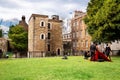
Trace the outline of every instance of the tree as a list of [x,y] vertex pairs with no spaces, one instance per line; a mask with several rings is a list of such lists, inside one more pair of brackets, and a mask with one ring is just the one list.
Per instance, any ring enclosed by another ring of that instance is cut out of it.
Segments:
[[[0,29],[0,39],[3,35],[2,34],[2,29]],[[0,25],[1,25],[1,24],[3,20],[2,18],[0,21]],[[2,26],[0,26],[0,27],[1,27]]]
[[87,30],[88,28],[88,33],[92,36],[92,40],[94,41],[101,42],[108,42],[118,40],[120,39],[120,35],[119,37],[120,33],[120,0],[90,0],[90,1],[87,8],[87,15],[84,20],[88,27]]
[[11,42],[10,42],[13,47],[13,49],[14,49],[19,52],[27,52],[28,46],[28,33],[23,29],[24,28],[19,25],[15,25],[17,26],[10,26],[10,31],[9,29],[8,35],[11,40]]
[[0,29],[0,39],[2,36],[2,29]]

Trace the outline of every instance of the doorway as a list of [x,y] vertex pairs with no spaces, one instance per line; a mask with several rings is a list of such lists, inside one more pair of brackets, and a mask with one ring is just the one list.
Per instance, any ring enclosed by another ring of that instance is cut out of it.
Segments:
[[57,52],[58,55],[60,55],[60,49],[58,49]]

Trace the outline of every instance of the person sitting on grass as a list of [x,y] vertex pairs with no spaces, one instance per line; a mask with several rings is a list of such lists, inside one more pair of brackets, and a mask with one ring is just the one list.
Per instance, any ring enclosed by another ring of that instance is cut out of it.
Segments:
[[68,59],[67,54],[65,53],[62,59]]
[[84,59],[88,59],[90,56],[90,51],[85,51],[84,54]]

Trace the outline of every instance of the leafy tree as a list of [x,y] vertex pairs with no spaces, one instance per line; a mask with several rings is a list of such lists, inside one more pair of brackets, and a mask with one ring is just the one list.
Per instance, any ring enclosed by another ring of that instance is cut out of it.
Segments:
[[0,39],[2,36],[2,29],[0,29]]
[[[0,29],[0,37],[2,37],[2,29]],[[1,24],[3,20],[2,18],[0,21],[0,25],[1,25]],[[0,27],[1,27],[2,26],[0,26]]]
[[11,42],[10,42],[13,47],[13,49],[17,50],[19,52],[26,52],[28,47],[28,33],[23,29],[24,28],[19,25],[15,25],[17,26],[11,26],[9,31],[8,35],[11,40]]
[[90,0],[90,1],[87,8],[87,15],[84,20],[88,27],[88,33],[92,36],[92,40],[94,41],[101,42],[108,42],[118,40],[120,39],[120,35],[119,37],[120,33],[120,0]]

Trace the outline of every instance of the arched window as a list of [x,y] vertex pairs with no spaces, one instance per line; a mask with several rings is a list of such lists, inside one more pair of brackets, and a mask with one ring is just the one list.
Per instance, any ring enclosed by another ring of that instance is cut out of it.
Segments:
[[45,39],[45,34],[41,33],[43,34],[40,34],[40,39]]
[[48,35],[48,39],[50,39],[51,34],[49,32]]
[[43,27],[45,26],[45,22],[43,20],[40,22],[40,26]]
[[48,44],[48,51],[50,51],[50,44]]
[[51,24],[49,22],[48,24],[48,30],[52,29],[51,28]]

